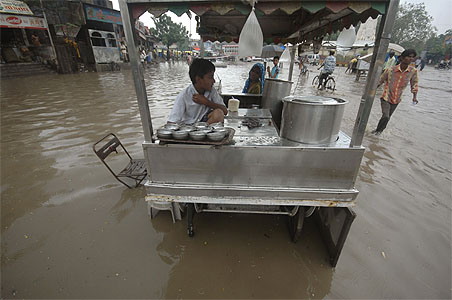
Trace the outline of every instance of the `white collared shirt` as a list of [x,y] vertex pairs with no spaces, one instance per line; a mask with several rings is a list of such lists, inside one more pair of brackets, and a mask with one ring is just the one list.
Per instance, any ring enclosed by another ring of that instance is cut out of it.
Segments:
[[[191,84],[180,92],[175,101],[171,112],[168,119],[168,122],[191,124],[199,122],[202,118],[210,109],[208,106],[200,104],[194,102],[192,98],[194,94],[198,94],[193,84]],[[205,91],[204,95],[208,100],[218,104],[224,105],[223,99],[216,90],[212,87],[212,91]]]

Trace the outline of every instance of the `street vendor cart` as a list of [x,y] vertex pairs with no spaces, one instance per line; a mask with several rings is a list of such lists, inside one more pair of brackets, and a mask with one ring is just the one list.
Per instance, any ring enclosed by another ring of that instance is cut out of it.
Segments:
[[[247,1],[235,0],[230,1],[120,0],[120,7],[131,60],[132,69],[144,134],[143,147],[148,177],[145,185],[147,193],[146,200],[150,203],[187,204],[187,229],[190,236],[194,234],[194,214],[201,212],[229,212],[279,214],[288,216],[292,240],[296,241],[300,235],[304,218],[311,215],[316,219],[330,255],[330,262],[335,267],[355,214],[351,208],[355,205],[358,193],[355,184],[364,150],[361,144],[375,94],[378,76],[381,71],[399,0],[312,1],[308,0],[289,1],[259,0],[254,7],[266,43],[317,43],[326,35],[365,20],[382,16],[368,77],[351,138],[340,130],[331,138],[319,140],[325,130],[323,126],[329,119],[319,115],[319,125],[308,130],[305,124],[290,110],[290,104],[299,109],[300,102],[285,99],[283,112],[265,106],[262,102],[271,93],[264,85],[264,95],[243,101],[240,110],[228,115],[224,125],[231,128],[230,139],[222,144],[173,143],[159,139],[153,129],[142,69],[136,48],[136,34],[132,25],[139,16],[147,11],[157,17],[168,10],[180,15],[192,10],[197,16],[197,30],[203,40],[236,41],[252,7]],[[318,143],[305,142],[290,137],[302,131],[308,136],[319,138]],[[289,125],[283,126],[288,119],[301,130],[288,132]],[[253,119],[259,126],[246,126],[244,121]],[[317,113],[305,114],[315,123]],[[288,75],[290,82],[294,58]],[[301,99],[305,103],[311,104],[312,100]],[[275,124],[275,119],[282,120],[280,124]]]

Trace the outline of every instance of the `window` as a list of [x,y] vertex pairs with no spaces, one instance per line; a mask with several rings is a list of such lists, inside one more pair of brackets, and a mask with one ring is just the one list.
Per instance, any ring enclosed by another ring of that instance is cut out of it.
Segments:
[[109,34],[111,33],[107,34],[108,43],[108,47],[117,47],[116,39],[113,34]]
[[106,46],[105,40],[99,32],[92,32],[91,37],[91,41],[93,46],[107,47]]
[[107,3],[106,0],[94,0],[94,4],[99,6],[106,7],[107,7]]

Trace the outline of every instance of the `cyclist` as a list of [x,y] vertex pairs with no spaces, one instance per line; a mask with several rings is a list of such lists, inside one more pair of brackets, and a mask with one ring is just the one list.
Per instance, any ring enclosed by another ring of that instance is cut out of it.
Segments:
[[336,64],[336,59],[334,56],[335,52],[330,50],[329,55],[329,56],[325,58],[324,62],[322,64],[318,69],[318,70],[322,68],[323,66],[323,70],[321,72],[319,79],[319,84],[317,88],[319,89],[323,89],[324,88],[323,83],[323,81],[327,79],[334,71]]

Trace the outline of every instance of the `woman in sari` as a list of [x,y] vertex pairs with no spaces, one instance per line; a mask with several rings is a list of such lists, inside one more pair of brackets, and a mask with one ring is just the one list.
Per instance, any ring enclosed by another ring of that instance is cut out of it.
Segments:
[[263,92],[264,80],[265,76],[264,67],[262,63],[258,63],[254,64],[249,73],[249,78],[246,80],[245,85],[241,93],[260,94]]

